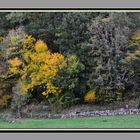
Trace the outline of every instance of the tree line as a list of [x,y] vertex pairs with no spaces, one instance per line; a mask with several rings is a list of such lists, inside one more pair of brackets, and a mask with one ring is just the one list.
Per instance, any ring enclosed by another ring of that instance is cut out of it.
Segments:
[[33,103],[36,104],[46,104],[56,109],[66,108],[78,104],[98,104],[102,105],[114,102],[121,102],[132,99],[139,99],[140,83],[139,78],[140,80],[140,33],[139,29],[140,19],[140,14],[132,12],[34,12],[4,12],[0,14],[0,107],[4,109],[7,108],[16,112]]

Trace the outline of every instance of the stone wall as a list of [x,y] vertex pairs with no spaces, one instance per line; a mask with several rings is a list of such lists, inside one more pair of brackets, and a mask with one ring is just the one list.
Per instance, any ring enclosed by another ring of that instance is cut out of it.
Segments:
[[56,118],[72,118],[87,117],[91,117],[106,116],[116,116],[127,115],[140,114],[140,109],[127,109],[122,108],[114,110],[110,110],[94,111],[78,112],[73,112],[65,114],[59,114],[43,113],[21,113],[21,118],[45,118],[43,119],[47,118],[51,118],[49,119]]
[[61,118],[71,118],[86,117],[90,117],[105,116],[112,116],[125,115],[140,114],[140,109],[125,109],[121,108],[121,109],[114,110],[110,110],[98,111],[84,112],[77,112],[66,114],[61,115]]

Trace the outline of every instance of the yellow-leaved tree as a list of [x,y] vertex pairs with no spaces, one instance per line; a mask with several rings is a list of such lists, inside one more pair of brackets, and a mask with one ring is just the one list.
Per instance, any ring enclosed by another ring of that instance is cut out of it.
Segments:
[[[32,47],[26,46],[28,47],[24,47],[24,51],[22,55],[22,59],[16,58],[18,57],[8,60],[8,62],[10,66],[9,70],[10,74],[15,75],[19,75],[20,77],[20,79],[19,79],[22,83],[23,88],[26,92],[30,92],[34,90],[35,87],[41,87],[45,90],[42,91],[42,94],[46,96],[47,95],[51,93],[54,94],[59,94],[61,91],[61,87],[59,87],[53,84],[53,81],[57,75],[59,71],[60,70],[66,67],[66,62],[63,55],[62,55],[58,53],[51,53],[48,49],[47,45],[41,40],[38,40]],[[30,43],[31,45],[33,44],[31,43]]]
[[37,41],[31,36],[24,36],[26,37],[22,39],[22,45],[21,47],[22,51],[21,55],[17,56],[14,57],[8,60],[9,68],[8,74],[9,78],[10,76],[14,77],[18,80],[13,90],[17,95],[17,91],[19,95],[17,96],[26,94],[23,98],[27,96],[27,95],[31,95],[36,98],[39,102],[45,99],[47,99],[47,103],[51,106],[52,110],[61,110],[62,107],[67,107],[73,104],[78,101],[77,95],[76,94],[76,90],[79,85],[78,79],[78,75],[84,68],[84,67],[79,61],[75,55],[69,55],[65,57],[62,54],[58,53],[54,53],[49,50],[47,44],[41,40],[37,40]]

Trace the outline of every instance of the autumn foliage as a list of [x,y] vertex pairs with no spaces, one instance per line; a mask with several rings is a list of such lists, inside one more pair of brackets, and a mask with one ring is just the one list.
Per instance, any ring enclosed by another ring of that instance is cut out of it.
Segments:
[[[36,87],[41,88],[43,89],[41,93],[42,95],[47,96],[50,94],[58,95],[59,94],[63,91],[62,90],[61,86],[56,85],[52,82],[58,78],[59,72],[63,70],[64,71],[68,70],[70,75],[72,75],[76,72],[78,61],[77,62],[75,61],[76,60],[75,56],[70,56],[70,59],[66,60],[63,55],[62,55],[59,53],[51,53],[48,48],[48,47],[42,40],[38,40],[33,46],[28,47],[28,49],[24,49],[24,53],[23,53],[21,58],[20,59],[16,57],[12,59],[8,60],[8,64],[10,65],[9,70],[9,74],[12,75],[17,75],[19,76],[19,80],[22,84],[22,88],[28,93],[33,92]],[[75,65],[73,62],[76,62]]]
[[25,51],[22,56],[22,60],[21,60],[18,58],[17,57],[9,60],[8,62],[10,65],[9,72],[12,74],[18,74],[20,75],[20,79],[22,82],[23,87],[26,92],[31,91],[37,86],[42,86],[45,90],[45,91],[41,93],[46,96],[47,95],[50,93],[57,94],[61,92],[61,88],[56,86],[52,83],[52,81],[57,75],[59,70],[64,69],[62,68],[66,67],[66,63],[64,59],[64,56],[58,53],[52,53],[49,51],[47,46],[43,41],[39,40],[35,43],[35,44],[32,49]]
[[132,99],[132,100],[139,99],[140,83],[140,30],[139,32],[140,15],[135,13],[123,12],[77,12],[79,13],[71,12],[39,12],[34,13],[18,12],[0,13],[0,84],[0,107],[5,108],[8,104],[10,109],[15,107],[15,111],[19,107],[23,111],[26,107],[28,108],[31,104],[45,106],[43,105],[53,106],[53,110],[60,106],[67,107],[78,104],[92,104],[105,105],[114,104]]
[[84,101],[87,102],[91,102],[95,101],[96,97],[96,95],[95,91],[91,90],[87,92],[84,97]]

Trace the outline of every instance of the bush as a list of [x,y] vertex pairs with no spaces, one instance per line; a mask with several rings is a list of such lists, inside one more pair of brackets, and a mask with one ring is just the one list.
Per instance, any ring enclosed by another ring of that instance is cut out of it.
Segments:
[[87,92],[84,97],[85,102],[91,102],[95,101],[96,97],[96,95],[95,91],[91,90]]

